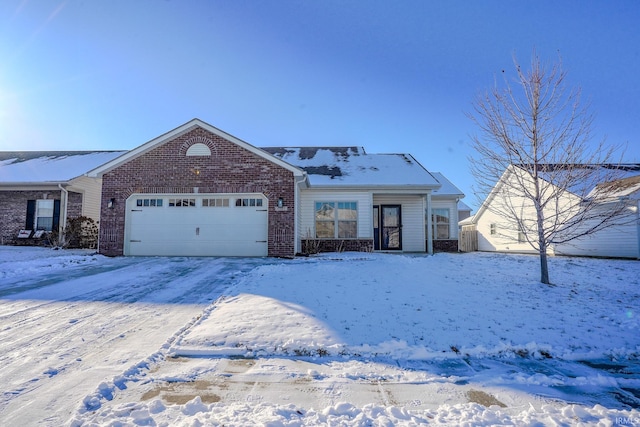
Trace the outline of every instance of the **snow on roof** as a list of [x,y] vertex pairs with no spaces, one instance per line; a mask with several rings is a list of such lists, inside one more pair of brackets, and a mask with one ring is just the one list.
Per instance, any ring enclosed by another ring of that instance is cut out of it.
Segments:
[[83,175],[88,171],[109,161],[125,153],[127,151],[46,151],[42,152],[30,151],[25,152],[0,152],[0,183],[27,183],[64,182]]
[[[538,165],[543,169],[538,173],[542,179],[555,185],[559,182],[565,182],[566,178],[564,174],[569,173],[573,170],[578,169],[589,169],[593,171],[593,179],[572,183],[572,185],[567,189],[577,196],[588,198],[604,188],[608,191],[610,197],[621,197],[628,194],[629,186],[629,182],[633,186],[632,178],[640,176],[640,164],[634,163],[627,164],[580,164],[574,165],[548,164]],[[524,165],[515,165],[526,170],[531,169]],[[631,187],[631,194],[638,189],[636,185],[635,191]]]
[[442,186],[438,189],[433,192],[433,196],[441,196],[445,195],[449,196],[452,195],[456,195],[462,197],[464,196],[463,192],[459,189],[450,181],[439,172],[430,172],[438,181]]
[[638,198],[640,191],[640,171],[636,175],[630,176],[611,182],[603,183],[596,186],[589,194],[587,198],[593,197],[599,194],[606,194],[609,199],[625,198],[630,197],[635,194],[635,198]]
[[[281,160],[306,171],[311,185],[316,186],[422,186],[437,189],[433,195],[462,195],[461,191],[440,173],[430,173],[409,154],[367,154],[362,147],[269,147],[261,149]],[[34,152],[0,152],[0,183],[27,183],[64,182],[82,175],[128,152],[129,151],[52,151]]]
[[469,212],[473,209],[467,205],[462,201],[458,201],[457,203],[457,207],[458,211],[469,211]]
[[329,185],[333,186],[370,185],[399,186],[403,185],[440,187],[439,181],[409,154],[367,154],[362,147],[267,147],[263,150],[307,172],[311,186],[320,186]]

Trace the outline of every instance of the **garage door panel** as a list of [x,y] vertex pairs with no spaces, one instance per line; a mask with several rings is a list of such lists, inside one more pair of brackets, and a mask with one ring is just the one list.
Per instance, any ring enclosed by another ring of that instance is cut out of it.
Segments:
[[[203,206],[201,199],[196,199],[196,206],[168,206],[168,199],[184,197],[193,199],[193,195],[185,196],[176,195],[166,196],[162,206],[136,206],[136,199],[150,196],[135,195],[128,201],[127,228],[128,240],[125,244],[125,254],[144,256],[267,256],[268,219],[266,198],[262,202],[264,206],[236,206],[232,204],[222,207]],[[256,195],[233,195],[242,198],[256,198]]]

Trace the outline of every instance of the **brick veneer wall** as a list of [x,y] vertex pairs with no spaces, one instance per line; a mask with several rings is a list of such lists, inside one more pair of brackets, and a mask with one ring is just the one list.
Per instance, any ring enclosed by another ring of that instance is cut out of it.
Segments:
[[[294,198],[295,179],[293,173],[221,137],[199,127],[194,128],[104,174],[102,194],[99,252],[109,256],[123,256],[125,224],[125,201],[133,193],[161,194],[166,193],[263,193],[268,199],[268,256],[291,257],[295,255],[295,213]],[[186,156],[187,148],[196,143],[206,144],[211,151],[211,156]],[[287,209],[276,209],[277,199],[282,198]],[[116,203],[113,208],[106,207],[112,197]]]
[[68,195],[67,218],[71,218],[78,217],[82,215],[82,208],[83,198],[82,194],[68,191]]
[[[26,225],[27,201],[48,198],[46,199],[60,200],[61,196],[61,190],[33,190],[29,191],[0,191],[0,244],[14,244],[19,230],[24,229]],[[68,197],[67,216],[70,218],[76,216],[80,216],[82,212],[82,194],[69,192]]]
[[458,239],[454,240],[433,240],[433,246],[434,252],[458,252]]
[[326,252],[343,252],[347,251],[360,252],[372,252],[373,250],[374,243],[372,239],[302,239],[302,254],[310,254]]

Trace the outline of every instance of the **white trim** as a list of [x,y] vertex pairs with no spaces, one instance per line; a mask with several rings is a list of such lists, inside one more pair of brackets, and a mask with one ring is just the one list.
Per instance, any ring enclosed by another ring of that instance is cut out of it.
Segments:
[[427,253],[433,256],[433,242],[432,219],[432,209],[431,192],[426,195],[427,210],[426,215],[427,224],[426,228],[427,240]]
[[353,191],[369,191],[375,194],[390,194],[413,195],[424,195],[429,194],[441,185],[434,186],[414,185],[370,185],[366,184],[358,185],[315,185],[311,184],[310,187],[315,190],[334,191],[338,190]]

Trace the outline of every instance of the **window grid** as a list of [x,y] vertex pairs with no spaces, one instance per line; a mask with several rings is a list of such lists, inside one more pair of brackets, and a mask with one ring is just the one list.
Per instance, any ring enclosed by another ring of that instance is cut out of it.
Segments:
[[136,202],[136,206],[139,207],[162,207],[163,205],[163,199],[150,199],[146,198],[144,199],[137,199]]
[[195,199],[183,198],[178,198],[176,199],[169,199],[169,207],[195,207],[196,205]]
[[229,199],[227,198],[218,198],[206,199],[206,198],[202,200],[202,206],[205,207],[229,207]]
[[446,240],[450,238],[450,210],[448,209],[437,208],[432,210],[432,218],[433,236],[434,240]]
[[244,199],[237,198],[235,204],[236,207],[262,207],[263,205],[263,199],[261,198],[242,198]]
[[44,199],[42,200],[37,200],[36,205],[36,211],[35,220],[36,230],[52,231],[53,226],[54,206],[54,199]]
[[315,237],[321,239],[331,239],[335,238],[344,239],[348,239],[357,238],[357,202],[315,202]]

